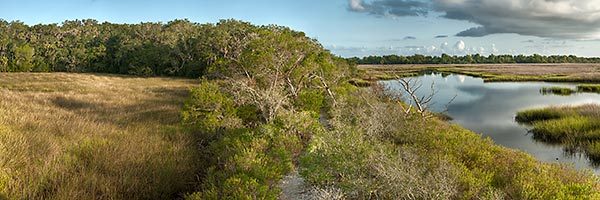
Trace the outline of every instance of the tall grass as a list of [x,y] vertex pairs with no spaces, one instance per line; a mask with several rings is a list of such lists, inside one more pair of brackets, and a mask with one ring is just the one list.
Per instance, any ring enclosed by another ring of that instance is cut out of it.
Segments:
[[531,110],[521,111],[517,113],[516,118],[517,121],[523,123],[531,123],[535,121],[558,119],[567,116],[572,115],[570,110],[562,109],[535,109]]
[[599,119],[580,116],[570,116],[564,118],[549,120],[538,121],[534,123],[534,127],[532,130],[533,133],[540,136],[543,139],[551,141],[563,141],[569,139],[574,139],[578,140],[583,139],[593,139],[592,135],[593,131],[600,129],[600,121]]
[[596,162],[600,162],[600,145],[597,144],[600,142],[600,105],[592,104],[577,106],[550,107],[546,108],[521,111],[516,115],[516,120],[520,122],[530,123],[534,127],[531,131],[536,139],[548,142],[559,143],[564,143],[577,147],[574,149],[583,149],[587,156]]
[[600,93],[600,84],[582,84],[584,85],[579,85],[577,86],[577,90],[581,92],[587,92]]
[[564,96],[568,96],[576,92],[575,90],[569,88],[557,87],[542,87],[544,88],[540,89],[540,93],[545,94],[552,94]]
[[163,199],[176,198],[193,188],[197,169],[197,154],[193,135],[179,129],[179,112],[188,90],[196,81],[180,79],[154,78],[134,78],[126,76],[58,73],[48,74],[32,74],[22,73],[0,74],[0,198],[17,199]]

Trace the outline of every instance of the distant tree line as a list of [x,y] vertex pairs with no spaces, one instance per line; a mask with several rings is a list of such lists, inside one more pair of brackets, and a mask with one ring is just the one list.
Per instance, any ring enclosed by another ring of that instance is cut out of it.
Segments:
[[460,56],[443,54],[440,56],[428,56],[416,54],[411,56],[392,55],[378,56],[369,56],[361,58],[355,57],[347,59],[350,61],[357,64],[490,64],[513,63],[600,63],[600,58],[595,57],[591,58],[583,57],[579,57],[572,55],[559,55],[545,56],[537,54],[529,55],[493,55],[485,56],[478,54]]
[[206,73],[211,68],[217,68],[227,64],[235,64],[235,58],[243,53],[245,47],[260,42],[257,38],[268,33],[276,34],[277,39],[290,41],[305,40],[304,33],[293,31],[288,28],[277,26],[255,26],[248,23],[234,20],[223,20],[215,24],[200,24],[191,22],[187,20],[176,20],[166,23],[117,24],[107,22],[101,23],[93,19],[65,21],[61,24],[41,24],[30,26],[18,21],[8,22],[0,19],[0,72],[91,72],[128,74],[146,76],[175,76],[198,77]]

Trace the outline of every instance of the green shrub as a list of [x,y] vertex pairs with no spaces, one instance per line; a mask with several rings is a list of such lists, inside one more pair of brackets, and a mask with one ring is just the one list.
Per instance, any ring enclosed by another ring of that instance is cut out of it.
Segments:
[[245,126],[252,127],[256,126],[265,122],[265,119],[261,117],[263,116],[260,110],[257,106],[250,104],[245,104],[237,107],[235,111],[237,117],[241,119],[243,122]]
[[295,103],[299,110],[309,111],[313,111],[315,113],[320,113],[325,103],[325,97],[322,90],[304,90],[299,93],[298,98],[297,98]]
[[184,125],[198,131],[209,132],[213,132],[220,128],[230,128],[239,127],[240,121],[236,116],[236,111],[233,100],[223,92],[217,83],[205,80],[203,80],[198,87],[192,89],[189,97],[184,106],[182,113],[182,118]]
[[306,112],[294,113],[281,113],[276,119],[269,123],[260,125],[254,128],[228,129],[222,132],[222,136],[209,143],[206,151],[208,155],[206,162],[210,163],[200,191],[187,197],[190,199],[276,199],[281,191],[275,186],[283,176],[290,172],[294,167],[294,161],[304,147],[303,143],[311,138],[312,134],[322,129],[318,121]]
[[155,72],[149,67],[134,66],[130,66],[128,72],[128,74],[138,76],[147,77],[154,76],[155,74]]

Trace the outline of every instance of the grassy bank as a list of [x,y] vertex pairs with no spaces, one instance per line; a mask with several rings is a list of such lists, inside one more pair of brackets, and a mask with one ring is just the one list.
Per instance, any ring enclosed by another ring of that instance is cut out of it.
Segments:
[[491,141],[463,128],[435,119],[425,120],[413,113],[404,115],[397,102],[389,99],[383,95],[367,90],[359,90],[346,97],[342,103],[332,111],[332,131],[316,133],[300,163],[301,173],[312,184],[329,191],[341,193],[350,198],[368,198],[463,199],[541,199],[598,198],[599,187],[590,174],[576,171],[566,166],[540,163],[527,154],[498,146]]
[[482,78],[485,82],[518,82],[535,81],[558,82],[594,82],[592,83],[600,82],[600,78],[592,77],[581,77],[558,74],[551,73],[545,74],[514,74],[507,72],[498,71],[494,72],[479,71],[475,70],[470,70],[473,68],[449,67],[445,68],[431,68],[431,69],[439,72],[443,72],[459,74]]
[[0,199],[167,199],[176,198],[193,188],[195,180],[194,175],[198,169],[197,153],[192,136],[179,128],[179,112],[190,87],[198,81],[182,79],[148,78],[94,74],[67,74],[63,73],[41,74],[20,73],[0,74]]
[[561,107],[552,107],[540,109],[528,110],[519,112],[516,117],[516,121],[533,124],[532,132],[536,138],[544,141],[562,143],[567,144],[572,149],[583,151],[591,159],[596,162],[600,162],[600,105],[585,105],[574,107],[569,106]]
[[385,80],[376,78],[381,77],[386,77],[399,75],[406,76],[417,74],[424,71],[434,71],[467,75],[481,78],[488,82],[523,81],[571,82],[592,83],[600,83],[600,74],[597,70],[597,64],[470,64],[460,65],[441,64],[437,65],[363,65],[358,68],[365,71],[364,79],[369,80]]

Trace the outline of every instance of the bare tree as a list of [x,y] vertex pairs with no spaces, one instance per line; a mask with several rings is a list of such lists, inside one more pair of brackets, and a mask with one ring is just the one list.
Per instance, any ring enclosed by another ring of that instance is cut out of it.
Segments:
[[429,104],[433,99],[433,98],[437,92],[435,89],[435,82],[432,82],[431,87],[431,91],[428,95],[418,96],[417,92],[422,88],[423,84],[419,79],[407,78],[403,79],[399,77],[398,82],[401,86],[401,88],[406,94],[409,97],[406,99],[408,106],[404,106],[401,102],[400,105],[406,114],[410,113],[413,109],[413,107],[416,107],[416,112],[420,114],[423,117],[427,117],[428,113]]
[[[424,118],[428,118],[433,116],[432,112],[429,111],[429,108],[435,104],[432,100],[439,91],[435,88],[435,81],[431,83],[430,88],[430,92],[424,95],[419,96],[418,94],[419,90],[423,88],[423,84],[420,79],[410,78],[399,78],[398,76],[398,81],[401,85],[401,89],[405,92],[408,97],[405,99],[408,106],[406,106],[401,102],[398,103],[402,108],[405,113],[408,114],[416,107],[415,111],[420,114]],[[448,107],[455,99],[457,96],[456,94],[445,106],[445,110],[441,112],[448,112]]]

